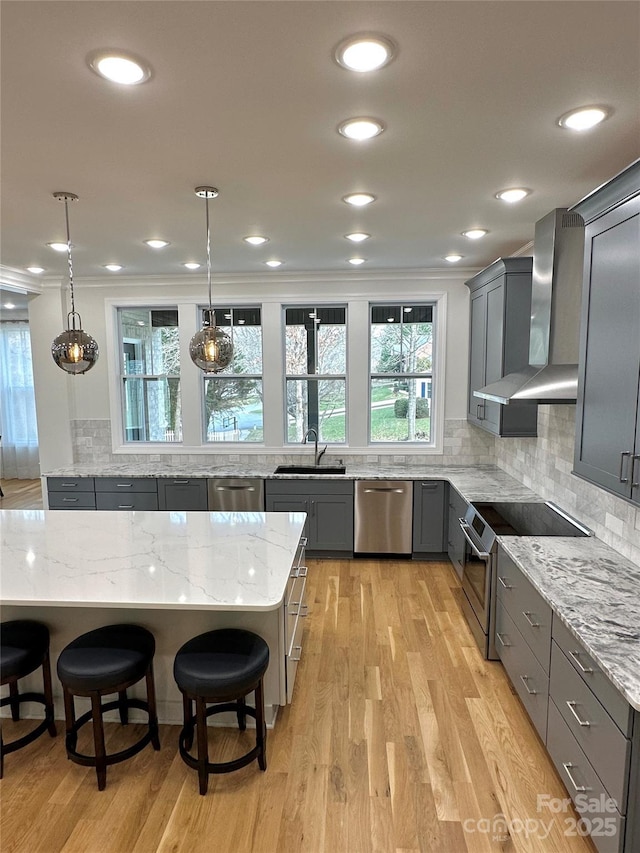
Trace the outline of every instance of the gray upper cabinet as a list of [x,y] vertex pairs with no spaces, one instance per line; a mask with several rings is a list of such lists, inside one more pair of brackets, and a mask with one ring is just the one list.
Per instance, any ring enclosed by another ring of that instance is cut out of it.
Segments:
[[640,504],[640,260],[640,163],[636,163],[604,187],[573,208],[585,218],[585,266],[582,311],[580,362],[574,469],[576,473],[613,493]]
[[160,510],[175,511],[204,511],[208,510],[207,480],[195,478],[158,478],[158,504]]
[[531,289],[532,257],[499,259],[465,283],[471,291],[468,421],[498,436],[537,436],[537,404],[528,402],[516,402],[505,405],[475,397],[473,392],[527,365],[529,358],[529,334],[531,307]]

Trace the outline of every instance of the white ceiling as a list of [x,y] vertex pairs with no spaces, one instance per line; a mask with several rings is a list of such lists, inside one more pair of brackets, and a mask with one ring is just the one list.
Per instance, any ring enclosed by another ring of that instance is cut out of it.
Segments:
[[[71,191],[81,198],[70,210],[75,275],[117,278],[101,266],[116,260],[126,267],[120,275],[189,275],[181,263],[205,258],[204,202],[192,193],[197,184],[215,184],[221,193],[211,204],[214,272],[274,274],[310,270],[357,272],[345,260],[359,253],[368,260],[363,270],[449,268],[442,256],[455,250],[465,256],[460,266],[479,268],[532,240],[534,222],[553,207],[571,205],[640,156],[640,3],[581,0],[478,2],[295,0],[77,2],[1,0],[2,267],[20,270],[37,263],[51,275],[64,275],[67,260],[46,247],[45,242],[64,239],[64,208],[51,197],[54,191]],[[387,68],[367,74],[350,74],[332,60],[333,47],[346,36],[366,30],[386,34],[398,44],[398,55]],[[145,85],[126,88],[107,83],[87,69],[86,54],[103,46],[135,51],[151,64],[154,76]],[[614,112],[600,127],[584,135],[561,130],[555,120],[568,109],[589,104],[608,104]],[[378,138],[362,144],[346,140],[335,131],[342,119],[362,115],[381,118],[388,129]],[[508,206],[493,197],[500,188],[524,185],[534,193],[518,206]],[[378,200],[367,209],[353,210],[340,200],[352,191],[371,191]],[[490,229],[487,237],[473,244],[459,233],[475,225]],[[370,232],[373,238],[356,248],[342,236],[355,229]],[[241,241],[250,232],[270,236],[267,246],[252,248]],[[141,242],[150,237],[166,237],[172,245],[153,252]],[[262,263],[273,256],[286,262],[276,273]]]

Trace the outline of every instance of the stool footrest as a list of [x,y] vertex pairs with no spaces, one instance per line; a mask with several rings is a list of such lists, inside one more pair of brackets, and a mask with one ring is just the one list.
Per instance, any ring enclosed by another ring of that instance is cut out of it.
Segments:
[[[154,740],[157,741],[158,735],[158,723],[151,719],[149,706],[146,701],[128,697],[125,703],[127,708],[135,708],[145,711],[149,716],[148,730],[141,738],[128,748],[115,753],[107,754],[104,763],[108,766],[121,762],[134,756],[151,742],[157,750]],[[88,722],[92,720],[92,711],[88,711],[78,718],[66,735],[66,749],[68,758],[81,766],[96,766],[96,756],[80,753],[75,748],[79,729]],[[115,700],[101,705],[101,713],[122,708],[122,702]]]
[[[247,765],[256,759],[262,753],[262,747],[257,745],[248,752],[236,759],[226,762],[206,762],[207,773],[223,773],[232,772]],[[196,718],[192,716],[185,724],[179,736],[179,751],[182,758],[188,766],[196,770],[200,767],[197,758],[191,756],[186,748],[187,738],[193,740],[193,734],[196,724]],[[206,714],[207,718],[213,715],[229,711],[238,712],[237,702],[226,702],[214,706],[207,709]],[[249,706],[243,706],[243,714],[256,718],[256,709]]]
[[45,718],[36,727],[26,734],[8,743],[2,742],[2,754],[5,755],[13,752],[27,745],[36,739],[48,729],[54,728],[51,737],[55,736],[55,726],[53,714],[53,710],[48,707],[44,694],[32,692],[27,692],[12,696],[3,697],[0,701],[0,707],[4,707],[12,703],[35,702],[41,704],[45,707]]

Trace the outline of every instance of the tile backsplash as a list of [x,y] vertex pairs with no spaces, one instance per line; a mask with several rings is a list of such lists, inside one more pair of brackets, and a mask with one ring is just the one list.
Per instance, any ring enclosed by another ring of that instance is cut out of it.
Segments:
[[495,464],[546,499],[553,501],[592,529],[597,537],[623,555],[640,565],[640,509],[572,474],[574,452],[576,407],[571,405],[544,405],[538,409],[538,438],[496,439]]

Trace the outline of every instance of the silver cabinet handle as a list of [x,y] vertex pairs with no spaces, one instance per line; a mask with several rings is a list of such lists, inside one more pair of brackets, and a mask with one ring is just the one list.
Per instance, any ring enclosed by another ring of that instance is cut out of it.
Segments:
[[498,576],[498,580],[502,587],[508,590],[514,588],[513,585],[509,585],[506,581],[507,579],[503,578],[502,576]]
[[579,659],[580,651],[569,651],[569,655],[576,664],[581,671],[586,674],[592,674],[594,670],[589,667],[585,667]]
[[68,483],[60,483],[61,487],[66,488],[74,488],[78,486],[78,482],[70,482]]
[[581,719],[576,710],[576,701],[567,700],[566,703],[573,715],[576,720],[581,727],[590,727],[590,721]]
[[174,480],[173,479],[172,484],[177,485],[185,484],[189,484],[190,480],[186,479],[182,480]]
[[131,488],[133,487],[133,483],[129,482],[130,483],[117,483],[116,486],[118,488]]
[[425,489],[433,490],[437,489],[437,488],[439,484],[438,482],[421,482],[421,487]]
[[[484,419],[484,414],[485,404],[477,404],[477,419],[480,420]],[[479,411],[482,410],[482,413]]]
[[531,618],[531,612],[527,611],[522,611],[522,613],[529,625],[533,628],[539,628],[541,627],[540,623],[534,622]]
[[69,498],[65,497],[61,500],[63,500],[63,502],[78,502],[79,499],[77,498]]
[[521,674],[520,679],[523,683],[525,689],[529,695],[537,695],[538,691],[534,689],[532,691],[528,685],[528,681],[530,680],[530,676],[522,676]]
[[118,509],[129,510],[130,510],[134,509],[134,505],[118,505]]
[[308,616],[308,605],[304,602],[299,609],[299,614],[298,614],[301,618],[304,617]]
[[308,573],[308,567],[304,566],[293,568],[290,578],[306,578]]
[[636,464],[635,466],[636,461],[640,460],[640,454],[635,454],[632,461],[631,478],[632,479],[631,486],[632,488],[636,488],[640,487],[640,480],[636,480],[634,475]]
[[629,477],[623,477],[623,472],[625,457],[627,458],[631,456],[631,451],[625,451],[620,453],[620,461],[619,480],[621,483],[625,483],[629,482]]
[[503,647],[509,647],[513,644],[507,642],[503,639],[503,635],[496,631],[496,637],[499,641]]
[[570,763],[561,763],[564,769],[576,792],[584,792],[592,789],[585,786],[578,785],[572,775],[571,770],[574,769],[574,765]]
[[[299,661],[300,661],[301,657],[302,646],[293,646],[292,649],[292,655],[290,656],[290,660],[294,662]],[[297,650],[298,653],[296,657],[293,653],[294,650]]]
[[303,548],[307,546],[308,541],[308,537],[304,536],[302,536],[299,543]]

